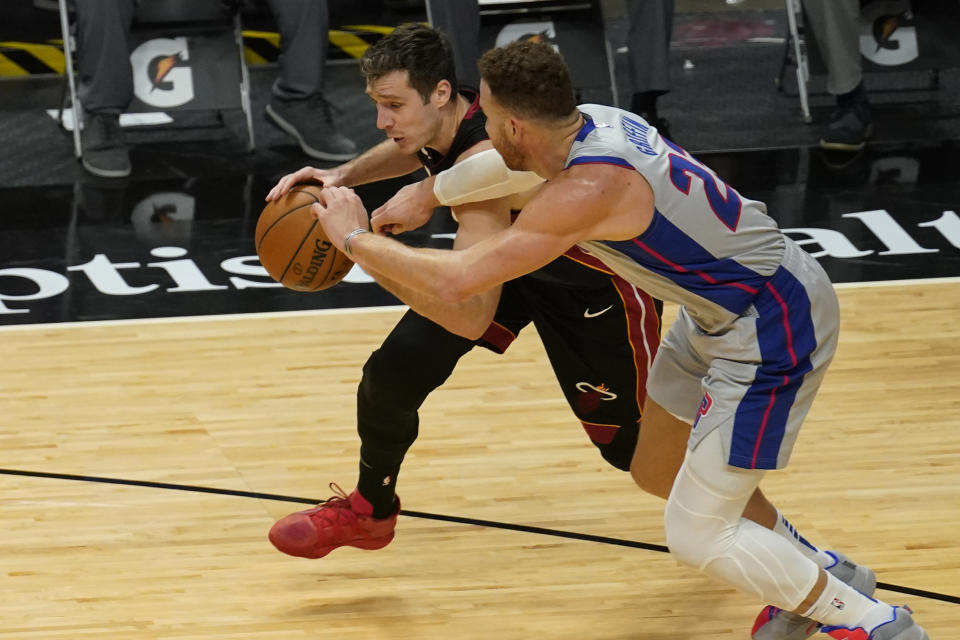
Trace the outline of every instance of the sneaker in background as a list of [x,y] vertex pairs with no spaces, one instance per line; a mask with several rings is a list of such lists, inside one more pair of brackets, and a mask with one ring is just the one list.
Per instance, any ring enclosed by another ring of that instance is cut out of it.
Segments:
[[316,159],[331,161],[346,161],[356,156],[358,151],[355,143],[338,131],[333,121],[332,107],[320,92],[307,98],[292,100],[285,100],[273,95],[266,109],[266,117],[296,140],[305,154]]
[[827,150],[847,151],[852,152],[862,150],[867,140],[872,134],[872,118],[869,103],[864,99],[846,105],[838,106],[832,115],[830,122],[820,141],[820,147]]
[[119,122],[119,114],[95,112],[85,112],[81,133],[82,163],[85,169],[94,175],[107,178],[121,178],[129,176],[131,172],[129,153]]

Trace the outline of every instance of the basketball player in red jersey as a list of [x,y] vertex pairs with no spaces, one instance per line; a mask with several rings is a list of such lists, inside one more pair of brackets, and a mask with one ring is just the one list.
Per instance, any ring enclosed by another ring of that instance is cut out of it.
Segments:
[[[358,393],[358,429],[361,441],[358,487],[350,495],[278,521],[271,532],[271,540],[280,550],[297,556],[321,557],[342,544],[371,548],[386,546],[392,538],[399,507],[395,489],[402,460],[418,434],[418,410],[429,393],[446,381],[461,356],[478,344],[502,353],[525,325],[535,324],[569,405],[604,458],[614,467],[628,471],[637,439],[647,371],[659,342],[660,312],[653,298],[622,281],[583,253],[574,250],[538,272],[508,283],[464,305],[441,304],[398,285],[383,273],[370,273],[377,281],[411,307],[364,366]],[[475,89],[457,87],[452,54],[446,36],[428,26],[403,25],[368,49],[361,62],[370,96],[377,105],[377,125],[389,138],[348,163],[327,170],[308,167],[282,178],[266,199],[277,199],[298,182],[321,181],[326,186],[351,186],[413,173],[423,167],[433,174],[492,148],[485,131],[485,121]],[[463,249],[511,223],[511,211],[522,205],[522,196],[452,207],[458,226],[453,250]]]

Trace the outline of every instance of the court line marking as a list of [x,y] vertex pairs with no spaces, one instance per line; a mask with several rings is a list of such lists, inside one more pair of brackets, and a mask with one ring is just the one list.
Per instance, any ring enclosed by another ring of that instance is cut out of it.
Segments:
[[[0,468],[0,475],[6,475],[133,486],[202,493],[238,497],[261,499],[315,505],[326,501],[317,499],[249,491],[129,479]],[[430,513],[401,509],[400,515],[425,519],[544,535],[641,549],[665,553],[669,552],[667,546],[643,542],[539,527],[457,516]],[[960,596],[952,595],[881,582],[877,582],[877,588],[954,604],[960,604]]]
[[[103,327],[145,324],[228,321],[234,320],[321,316],[326,315],[341,315],[355,313],[380,313],[404,311],[410,308],[405,305],[385,305],[368,307],[350,307],[323,309],[199,315],[82,321],[53,322],[0,325],[0,332],[9,331],[52,330],[63,328]],[[834,283],[834,289],[845,289],[908,286],[950,284],[960,283],[960,277],[930,278],[842,283]]]
[[925,278],[911,279],[856,282],[834,283],[834,289],[871,288],[890,286],[907,286],[928,285],[951,284],[960,283],[960,277],[937,277],[935,278]]
[[322,309],[218,314],[120,319],[102,320],[55,322],[0,325],[0,331],[33,330],[54,330],[61,327],[70,328],[101,327],[148,324],[228,321],[233,320],[308,317],[327,315],[341,315],[355,313],[365,314],[403,311],[409,308],[405,305],[384,305],[368,307],[350,307]]

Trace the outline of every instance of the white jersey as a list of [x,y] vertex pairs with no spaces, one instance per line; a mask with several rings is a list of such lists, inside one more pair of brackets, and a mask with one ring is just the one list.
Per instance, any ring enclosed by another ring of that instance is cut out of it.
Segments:
[[638,238],[621,242],[599,241],[583,243],[582,247],[654,296],[684,305],[697,324],[707,332],[718,331],[745,311],[764,284],[784,262],[786,239],[766,212],[766,204],[742,196],[684,150],[662,137],[643,118],[618,108],[589,104],[578,107],[589,118],[571,147],[566,166],[588,163],[606,163],[633,169],[642,174],[654,192],[655,212],[649,229]]
[[582,105],[579,110],[588,117],[569,153],[566,166],[589,163],[611,164],[641,173],[653,190],[655,211],[650,226],[638,237],[623,241],[589,241],[580,245],[623,277],[654,296],[683,305],[663,339],[648,380],[647,394],[672,414],[692,423],[691,449],[714,429],[722,429],[728,464],[744,468],[779,468],[786,464],[802,420],[808,411],[837,345],[838,310],[835,292],[822,268],[809,254],[781,233],[761,202],[745,198],[683,149],[663,138],[639,116],[619,109],[596,105]]

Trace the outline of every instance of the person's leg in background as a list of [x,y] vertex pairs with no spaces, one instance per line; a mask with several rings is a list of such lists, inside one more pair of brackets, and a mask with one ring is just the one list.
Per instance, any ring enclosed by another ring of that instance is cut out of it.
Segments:
[[470,87],[479,88],[479,73],[477,67],[477,61],[480,56],[479,35],[480,25],[479,4],[477,0],[426,0],[428,19],[431,26],[444,32],[450,40],[454,50],[458,83]]
[[861,55],[859,45],[859,0],[803,0],[806,20],[813,34],[828,70],[827,91],[836,97],[837,106],[819,144],[826,149],[856,151],[862,149],[872,132],[872,121],[869,103],[863,83]]
[[267,118],[294,138],[308,156],[322,160],[333,161],[349,160],[357,154],[357,145],[337,130],[333,117],[332,106],[324,96],[324,75],[329,43],[329,14],[326,0],[270,0],[269,4],[280,32],[281,50],[279,58],[280,73],[273,85],[271,98],[266,110]]
[[86,170],[100,177],[116,178],[128,176],[131,171],[129,152],[119,124],[119,115],[126,109],[133,97],[133,81],[128,40],[134,12],[134,0],[76,0],[78,91],[80,105],[74,105],[75,112],[83,109],[82,119],[84,124],[81,135],[82,163]]
[[669,122],[659,116],[657,109],[657,99],[670,91],[669,51],[673,26],[674,0],[627,0],[629,26],[627,38],[628,56],[632,94],[629,110],[642,117],[658,129],[663,136],[670,138]]

